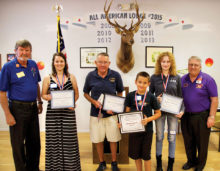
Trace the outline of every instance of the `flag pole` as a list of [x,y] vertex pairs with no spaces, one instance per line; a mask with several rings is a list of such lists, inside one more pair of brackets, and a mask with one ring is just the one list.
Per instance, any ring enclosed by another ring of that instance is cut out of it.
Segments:
[[61,5],[56,5],[54,8],[55,11],[56,9],[57,17],[57,50],[55,50],[59,53],[63,53],[65,56],[66,58],[65,46],[62,34],[60,23],[60,13],[63,9]]
[[57,40],[58,38],[57,44],[58,42],[57,46],[57,50],[60,54],[60,31],[59,27],[60,23],[60,12],[62,8],[61,9],[61,5],[56,5],[57,19]]

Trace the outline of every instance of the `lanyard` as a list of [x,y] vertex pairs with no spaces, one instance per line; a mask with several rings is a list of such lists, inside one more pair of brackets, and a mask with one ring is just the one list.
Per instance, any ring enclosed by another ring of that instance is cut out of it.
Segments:
[[164,85],[163,74],[161,72],[162,83],[163,81],[164,92],[166,92],[166,90],[169,78],[169,73],[166,80],[166,83]]
[[63,73],[62,84],[61,86],[58,76],[56,74],[56,79],[58,83],[58,85],[61,91],[62,89],[63,91],[65,79],[64,75],[65,76]]
[[[144,96],[141,107],[141,112],[143,109],[144,103],[146,99],[147,93],[147,89],[144,95]],[[140,111],[139,108],[137,101],[137,90],[135,93],[135,99],[136,107],[137,111]]]

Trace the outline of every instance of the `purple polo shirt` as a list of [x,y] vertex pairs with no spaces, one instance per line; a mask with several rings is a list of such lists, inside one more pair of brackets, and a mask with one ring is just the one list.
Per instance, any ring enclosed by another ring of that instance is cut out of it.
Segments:
[[190,81],[189,74],[184,75],[181,79],[182,85],[182,92],[184,101],[185,109],[186,112],[200,112],[211,109],[210,108],[210,106],[211,102],[210,97],[218,97],[217,86],[215,80],[209,75],[200,71],[200,72],[195,81],[193,82]]

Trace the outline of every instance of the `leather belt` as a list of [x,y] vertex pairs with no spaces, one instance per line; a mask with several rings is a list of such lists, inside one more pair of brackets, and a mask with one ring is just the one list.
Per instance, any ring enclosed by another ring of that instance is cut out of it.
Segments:
[[34,105],[38,103],[35,101],[30,102],[22,101],[13,100],[9,100],[10,103],[14,103],[18,104],[27,105],[33,106]]
[[199,115],[207,113],[209,113],[209,110],[204,110],[206,111],[196,112],[185,112],[189,115],[192,116]]

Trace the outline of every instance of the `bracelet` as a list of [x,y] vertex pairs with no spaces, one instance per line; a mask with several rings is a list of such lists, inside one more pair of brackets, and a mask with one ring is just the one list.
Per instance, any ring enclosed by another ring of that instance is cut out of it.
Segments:
[[215,119],[215,116],[214,115],[210,115],[209,118]]
[[38,104],[43,104],[43,101],[38,101]]

